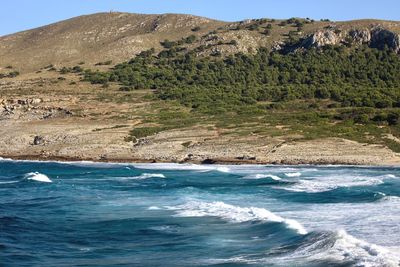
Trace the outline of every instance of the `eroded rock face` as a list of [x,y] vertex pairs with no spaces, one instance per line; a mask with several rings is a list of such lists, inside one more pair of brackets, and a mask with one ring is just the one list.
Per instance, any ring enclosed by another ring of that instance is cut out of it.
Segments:
[[371,34],[370,30],[366,29],[354,29],[349,32],[348,36],[351,37],[351,41],[354,43],[359,44],[366,44],[370,42],[371,40]]
[[298,48],[303,48],[307,49],[312,48],[320,48],[329,45],[349,44],[353,44],[359,45],[366,44],[371,47],[379,49],[383,49],[387,47],[395,52],[400,54],[400,35],[396,33],[386,29],[379,27],[372,29],[353,29],[349,31],[343,31],[343,32],[338,29],[332,28],[319,31],[305,38],[301,43]]
[[328,45],[336,45],[340,43],[342,39],[340,35],[340,33],[337,33],[333,30],[328,29],[326,30],[319,31],[315,33],[307,38],[305,40],[302,45],[304,48],[308,48],[317,47],[317,48],[322,47]]
[[400,35],[386,29],[382,28],[378,28],[373,30],[372,31],[372,36],[370,46],[376,48],[380,49],[384,49],[385,47],[386,46],[391,49],[397,53],[400,53]]

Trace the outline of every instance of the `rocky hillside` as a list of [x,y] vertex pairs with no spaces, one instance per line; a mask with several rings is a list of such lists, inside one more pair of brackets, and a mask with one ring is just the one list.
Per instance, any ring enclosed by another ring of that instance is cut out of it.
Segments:
[[186,48],[197,51],[199,55],[225,55],[239,52],[252,53],[259,47],[263,46],[272,49],[285,49],[289,51],[327,45],[335,45],[339,44],[348,45],[367,44],[373,47],[380,48],[388,47],[400,53],[400,22],[367,20],[344,22],[316,21],[308,19],[294,19],[282,20],[260,19],[229,23],[188,15],[167,14],[163,15],[144,15],[124,13],[100,13],[75,18],[39,28],[6,36],[0,37],[0,72],[5,73],[6,67],[11,65],[16,69],[23,72],[35,71],[53,63],[56,67],[67,66],[73,66],[84,61],[86,66],[92,66],[97,63],[111,61],[115,63],[130,59],[142,51],[154,48],[158,51],[163,49],[162,41],[181,42],[190,36],[189,41],[185,41]]

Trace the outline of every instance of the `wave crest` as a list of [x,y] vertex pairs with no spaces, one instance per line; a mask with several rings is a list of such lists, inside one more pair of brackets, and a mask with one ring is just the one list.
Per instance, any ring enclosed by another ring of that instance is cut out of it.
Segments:
[[50,178],[44,174],[42,174],[38,172],[30,172],[32,173],[27,173],[24,177],[25,179],[30,180],[38,181],[39,182],[52,183],[52,179],[51,181]]
[[199,217],[212,216],[219,217],[226,220],[237,223],[251,221],[261,221],[281,223],[285,224],[287,228],[294,230],[298,233],[302,235],[307,234],[307,230],[298,222],[296,220],[288,219],[283,218],[267,210],[262,208],[250,207],[239,207],[227,204],[223,202],[205,202],[193,201],[186,204],[176,207],[178,208],[172,208],[178,211],[176,216],[183,217]]
[[358,239],[343,230],[333,232],[327,232],[313,233],[306,237],[304,241],[294,247],[291,245],[278,248],[278,251],[271,251],[274,255],[282,253],[281,255],[266,259],[264,261],[278,263],[288,267],[294,263],[302,263],[301,266],[313,265],[310,263],[321,262],[330,262],[330,264],[335,266],[338,263],[348,263],[352,266],[379,267],[394,267],[400,265],[400,259],[398,255],[381,246],[369,243],[363,240]]
[[275,175],[267,174],[250,174],[252,175],[248,175],[243,178],[246,179],[264,179],[269,178],[273,180],[277,181],[281,180],[281,178]]
[[285,173],[285,176],[290,177],[299,177],[303,174],[299,172],[294,172],[292,173]]
[[313,179],[315,180],[300,180],[295,184],[289,187],[283,187],[284,190],[298,192],[317,193],[330,191],[339,188],[346,187],[369,186],[383,184],[384,182],[382,179],[376,178],[354,177],[352,180],[350,177],[339,177],[341,178],[333,177],[327,177],[324,179],[319,180]]
[[144,180],[154,178],[166,178],[165,175],[157,173],[144,173],[142,174],[137,176],[129,177],[119,177],[119,180]]

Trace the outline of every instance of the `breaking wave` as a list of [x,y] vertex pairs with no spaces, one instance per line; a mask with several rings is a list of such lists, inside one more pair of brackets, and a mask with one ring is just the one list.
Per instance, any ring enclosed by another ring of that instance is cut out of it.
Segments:
[[398,254],[384,247],[369,243],[363,240],[358,239],[343,230],[332,232],[313,233],[306,237],[303,241],[298,244],[280,248],[276,251],[272,252],[279,254],[279,249],[284,253],[279,256],[272,258],[274,262],[280,262],[282,265],[297,262],[303,262],[304,266],[308,263],[309,264],[317,262],[325,261],[333,263],[351,264],[351,266],[380,267],[392,267],[399,266],[400,262],[400,259]]
[[120,180],[142,180],[154,178],[166,178],[166,176],[162,174],[156,173],[144,173],[138,176],[128,177],[121,177]]
[[300,180],[296,183],[290,186],[286,187],[282,187],[282,189],[290,191],[298,192],[317,193],[329,191],[339,188],[344,187],[369,186],[382,184],[384,183],[383,179],[377,178],[356,177],[350,178],[352,177],[327,177],[323,179],[304,180]]
[[29,180],[38,181],[36,182],[52,183],[52,179],[51,181],[48,176],[45,175],[38,172],[30,172],[32,173],[27,173],[24,177],[25,179]]
[[284,174],[288,177],[299,177],[303,174],[299,172],[295,172],[293,173],[286,173]]
[[199,217],[212,216],[217,217],[236,223],[251,221],[261,221],[281,223],[285,224],[287,228],[294,230],[299,234],[303,235],[307,234],[307,230],[298,222],[295,220],[283,218],[265,209],[253,207],[244,207],[244,208],[227,204],[223,202],[208,202],[192,201],[188,203],[171,209],[177,210],[176,216],[181,217]]
[[269,178],[273,180],[277,181],[281,180],[281,178],[275,175],[267,174],[250,174],[252,175],[248,175],[243,178],[246,179],[264,179]]

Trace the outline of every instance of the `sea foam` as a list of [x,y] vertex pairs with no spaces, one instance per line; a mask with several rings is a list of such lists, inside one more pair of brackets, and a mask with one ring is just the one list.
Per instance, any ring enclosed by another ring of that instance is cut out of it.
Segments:
[[299,172],[295,172],[293,173],[286,173],[284,174],[288,177],[300,177],[302,174]]
[[295,220],[287,219],[281,217],[263,208],[251,207],[240,207],[227,204],[223,202],[211,202],[191,201],[189,203],[173,208],[177,212],[176,216],[181,217],[198,217],[213,216],[222,218],[231,222],[238,223],[250,221],[263,221],[281,223],[285,224],[287,228],[291,229],[302,235],[308,234],[306,230],[300,223]]
[[362,177],[334,176],[320,177],[309,180],[302,179],[297,181],[296,183],[287,187],[283,187],[280,189],[297,192],[317,193],[329,191],[339,188],[344,187],[369,186],[382,184],[384,183],[383,179],[379,178]]
[[287,249],[283,248],[283,255],[265,259],[264,263],[274,263],[274,264],[290,266],[294,263],[302,262],[302,266],[307,266],[306,263],[310,263],[318,261],[327,261],[345,263],[354,263],[350,266],[377,267],[398,267],[400,263],[399,255],[384,247],[369,243],[363,240],[358,239],[343,230],[333,232],[311,233],[302,244],[290,253],[287,253]]
[[350,260],[358,262],[359,266],[399,266],[400,262],[399,255],[396,255],[384,247],[369,243],[363,240],[358,239],[343,230],[340,230],[334,233],[335,243],[332,248],[328,253],[337,255],[343,257],[344,260]]
[[165,175],[157,173],[144,173],[142,174],[137,176],[127,177],[117,177],[118,180],[144,180],[154,178],[166,178]]
[[32,180],[40,182],[50,183],[52,182],[49,178],[49,177],[45,175],[38,172],[30,172],[32,173],[28,173],[23,177],[28,180]]
[[246,179],[267,179],[267,178],[277,181],[281,180],[281,178],[275,175],[267,174],[250,174],[252,175],[248,175],[243,178]]

